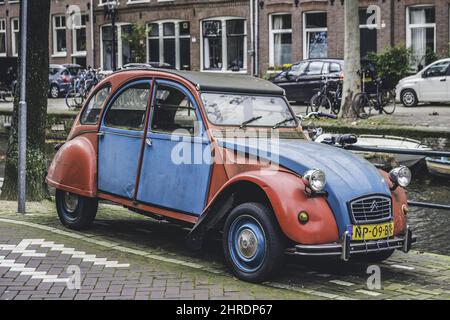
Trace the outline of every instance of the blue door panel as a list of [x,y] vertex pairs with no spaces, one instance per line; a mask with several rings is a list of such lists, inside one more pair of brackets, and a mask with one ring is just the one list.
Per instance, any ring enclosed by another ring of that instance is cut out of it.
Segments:
[[[151,146],[145,145],[139,186],[137,196],[138,201],[151,204],[195,215],[200,215],[206,205],[212,165],[210,144],[202,124],[199,135],[195,137],[182,136],[148,131],[147,136],[152,142]],[[197,118],[201,121],[201,115],[195,100],[187,89],[179,84],[170,81],[158,80],[157,84],[169,85],[180,90],[189,97],[196,110]],[[190,154],[183,154],[183,150]]]
[[[204,141],[200,138],[190,139],[186,137],[187,141],[179,140],[173,141],[168,134],[148,133],[147,137],[152,140],[152,146],[145,145],[143,162],[139,188],[136,200],[196,215],[200,215],[205,207],[210,178],[211,158],[210,146],[208,141]],[[205,155],[206,161],[202,159],[194,159],[194,155],[200,154]]]
[[135,132],[128,130],[119,130],[102,126],[101,131],[105,134],[99,137],[99,143],[98,188],[102,191],[128,198],[132,197],[135,187],[136,177],[139,159],[140,151],[142,144],[142,132]]

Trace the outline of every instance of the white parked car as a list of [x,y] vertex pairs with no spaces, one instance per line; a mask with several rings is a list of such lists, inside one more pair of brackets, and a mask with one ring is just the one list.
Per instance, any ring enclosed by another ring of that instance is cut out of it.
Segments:
[[414,107],[420,102],[445,102],[450,101],[450,58],[439,60],[429,65],[415,75],[404,78],[399,82],[396,88],[396,96],[398,100],[402,102],[405,107]]

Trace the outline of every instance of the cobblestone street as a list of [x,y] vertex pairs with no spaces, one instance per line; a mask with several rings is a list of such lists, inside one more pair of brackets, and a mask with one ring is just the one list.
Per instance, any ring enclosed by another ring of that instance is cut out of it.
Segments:
[[[450,257],[413,251],[408,254],[398,253],[380,266],[382,289],[369,289],[366,284],[368,279],[367,264],[354,262],[346,263],[335,261],[288,259],[288,264],[284,271],[270,282],[259,285],[249,284],[233,278],[224,267],[220,241],[209,243],[205,249],[196,253],[188,251],[182,243],[187,230],[169,223],[155,221],[132,213],[119,207],[102,204],[96,222],[91,230],[81,233],[64,229],[58,221],[53,203],[49,202],[29,204],[28,214],[24,217],[15,214],[16,203],[2,201],[0,213],[0,299],[225,299],[427,299],[450,299]],[[66,284],[73,266],[79,266],[81,273],[81,289],[72,289]]]

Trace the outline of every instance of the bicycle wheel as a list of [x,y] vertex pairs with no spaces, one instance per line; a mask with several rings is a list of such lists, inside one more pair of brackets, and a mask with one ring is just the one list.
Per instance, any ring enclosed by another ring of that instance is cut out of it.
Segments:
[[370,116],[372,107],[371,102],[367,95],[368,94],[366,94],[360,93],[356,94],[352,102],[352,106],[353,110],[359,119],[366,119]]
[[84,101],[84,98],[83,94],[78,92],[77,94],[76,92],[73,98],[74,103],[75,107],[76,108],[80,108],[82,105]]
[[310,106],[311,112],[317,112],[322,108],[330,109],[331,107],[331,102],[329,98],[320,92],[318,92],[311,98],[310,102]]
[[75,95],[75,91],[73,89],[68,91],[65,97],[65,101],[67,106],[69,109],[74,108],[76,108],[76,105],[74,99]]
[[395,91],[393,90],[388,90],[390,91],[386,91],[382,92],[381,97],[381,104],[383,112],[389,115],[393,114],[395,110],[396,106]]

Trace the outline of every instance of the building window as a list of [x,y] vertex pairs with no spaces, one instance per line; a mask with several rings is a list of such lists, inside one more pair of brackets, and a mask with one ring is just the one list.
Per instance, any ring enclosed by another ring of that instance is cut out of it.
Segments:
[[54,55],[65,55],[67,51],[66,40],[66,21],[65,16],[60,15],[62,16],[54,16],[53,19],[53,51]]
[[[116,67],[121,68],[122,66],[132,62],[132,50],[131,46],[129,42],[123,40],[123,35],[127,34],[131,34],[132,30],[132,25],[128,24],[117,24],[116,27],[116,37],[115,41],[116,59]],[[107,25],[101,27],[101,54],[102,68],[105,70],[112,70],[112,57],[113,41],[112,43],[113,35],[112,30],[113,30],[111,25]]]
[[280,67],[284,65],[292,62],[292,29],[291,14],[272,14],[269,19],[269,29],[270,31],[269,36],[270,40],[269,51],[269,62],[270,66],[276,66]]
[[419,69],[427,64],[426,57],[427,50],[435,51],[436,42],[435,39],[436,32],[435,15],[435,8],[431,6],[416,6],[407,8],[407,46],[411,48],[413,52],[412,65],[415,69]]
[[303,20],[303,39],[304,57],[305,59],[320,58],[326,58],[328,54],[327,43],[327,12],[308,12],[303,15],[304,19]]
[[15,18],[11,20],[11,26],[12,26],[11,30],[12,36],[12,55],[14,56],[18,56],[19,44],[20,39],[19,36],[20,28],[19,19]]
[[148,57],[150,62],[157,62],[167,64],[177,69],[188,70],[190,69],[190,23],[186,21],[161,21],[149,24],[148,43]]
[[[367,12],[367,9],[359,9],[360,31],[360,54],[361,58],[366,57],[369,52],[377,52],[377,25],[371,17],[373,13],[371,12]],[[373,23],[368,23],[368,22],[373,20]]]
[[202,70],[233,71],[245,71],[247,67],[246,55],[245,54],[247,46],[246,39],[246,20],[238,18],[218,18],[213,20],[207,20],[202,22]]
[[6,50],[6,20],[0,20],[0,56],[6,56],[7,51]]
[[87,46],[86,35],[86,27],[87,15],[80,15],[80,17],[79,21],[75,21],[73,27],[73,55],[86,55]]

